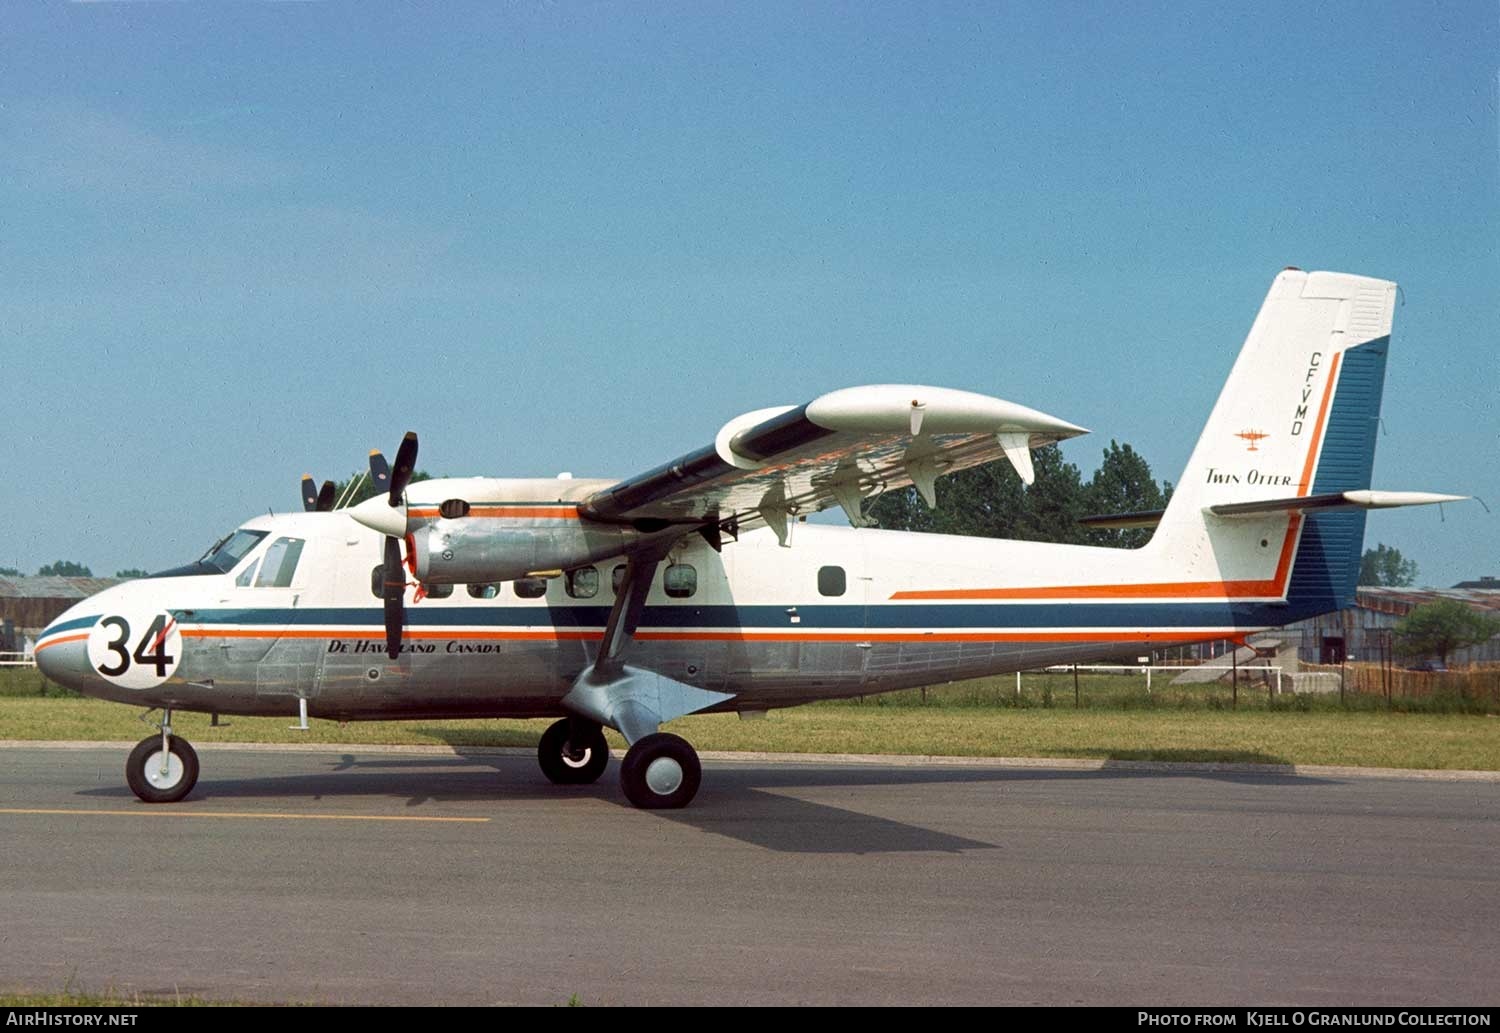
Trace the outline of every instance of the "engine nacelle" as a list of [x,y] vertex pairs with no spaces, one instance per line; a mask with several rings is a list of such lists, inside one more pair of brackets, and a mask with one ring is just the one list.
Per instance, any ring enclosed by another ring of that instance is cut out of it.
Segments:
[[412,542],[418,581],[434,584],[485,583],[515,580],[537,571],[565,570],[621,554],[643,536],[631,527],[584,521],[570,521],[567,526],[550,523],[533,527],[479,517],[440,519],[413,531]]

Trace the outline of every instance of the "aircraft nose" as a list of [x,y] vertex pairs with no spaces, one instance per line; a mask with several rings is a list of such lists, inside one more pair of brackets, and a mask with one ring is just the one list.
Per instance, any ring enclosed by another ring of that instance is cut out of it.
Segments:
[[87,653],[89,630],[97,618],[76,619],[70,612],[57,619],[44,630],[37,640],[34,656],[39,670],[49,680],[76,690],[82,690],[92,674]]

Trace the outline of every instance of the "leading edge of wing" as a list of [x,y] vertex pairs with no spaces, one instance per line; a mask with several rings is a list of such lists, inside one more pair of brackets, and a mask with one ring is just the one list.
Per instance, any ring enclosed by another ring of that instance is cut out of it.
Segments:
[[595,493],[581,507],[586,517],[605,521],[660,520],[688,523],[737,518],[741,524],[766,507],[796,514],[854,500],[1008,455],[1029,481],[1029,450],[1088,432],[1083,428],[1025,406],[973,392],[919,385],[870,385],[833,391],[803,405],[778,407],[747,413],[723,425],[714,443]]

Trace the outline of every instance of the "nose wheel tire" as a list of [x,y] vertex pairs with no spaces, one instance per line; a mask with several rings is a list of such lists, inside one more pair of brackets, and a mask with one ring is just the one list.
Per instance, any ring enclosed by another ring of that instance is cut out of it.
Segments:
[[671,809],[684,807],[693,799],[701,782],[701,764],[694,748],[680,737],[667,733],[656,733],[639,739],[628,751],[622,764],[620,778],[623,791],[632,804],[642,809]]
[[541,737],[538,747],[538,761],[543,772],[554,784],[571,785],[593,784],[604,773],[609,760],[609,751],[602,729],[595,725],[587,733],[578,731],[584,726],[567,718],[552,724]]
[[194,787],[199,774],[199,762],[195,751],[186,740],[173,736],[167,736],[168,750],[164,753],[162,746],[162,736],[156,735],[142,740],[130,753],[126,767],[126,779],[131,790],[143,801],[149,803],[171,803],[183,799]]

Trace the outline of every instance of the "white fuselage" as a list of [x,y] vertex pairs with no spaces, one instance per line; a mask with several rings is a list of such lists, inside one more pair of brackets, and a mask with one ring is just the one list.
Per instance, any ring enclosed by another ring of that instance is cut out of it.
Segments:
[[[1286,569],[1298,532],[1296,518],[1273,516],[1232,533],[1267,540],[1263,549],[1199,549],[1195,555],[1163,556],[1158,548],[1126,550],[797,524],[786,548],[764,527],[715,552],[695,533],[681,539],[658,570],[627,660],[680,682],[733,696],[717,709],[761,709],[1110,656],[1193,641],[1232,637],[1291,618],[1284,602]],[[580,573],[484,586],[455,585],[417,602],[409,586],[400,656],[388,658],[380,597],[382,537],[340,512],[260,517],[243,526],[264,536],[225,573],[148,578],[117,586],[79,605],[52,625],[39,643],[48,673],[87,693],[124,702],[231,713],[295,712],[300,696],[314,715],[350,719],[394,716],[538,716],[561,713],[559,701],[592,658],[614,602],[612,574],[624,559],[601,560]],[[546,524],[550,517],[501,516],[514,524]],[[444,494],[444,482],[422,482],[423,496]],[[287,540],[297,543],[294,571],[285,566]]]

